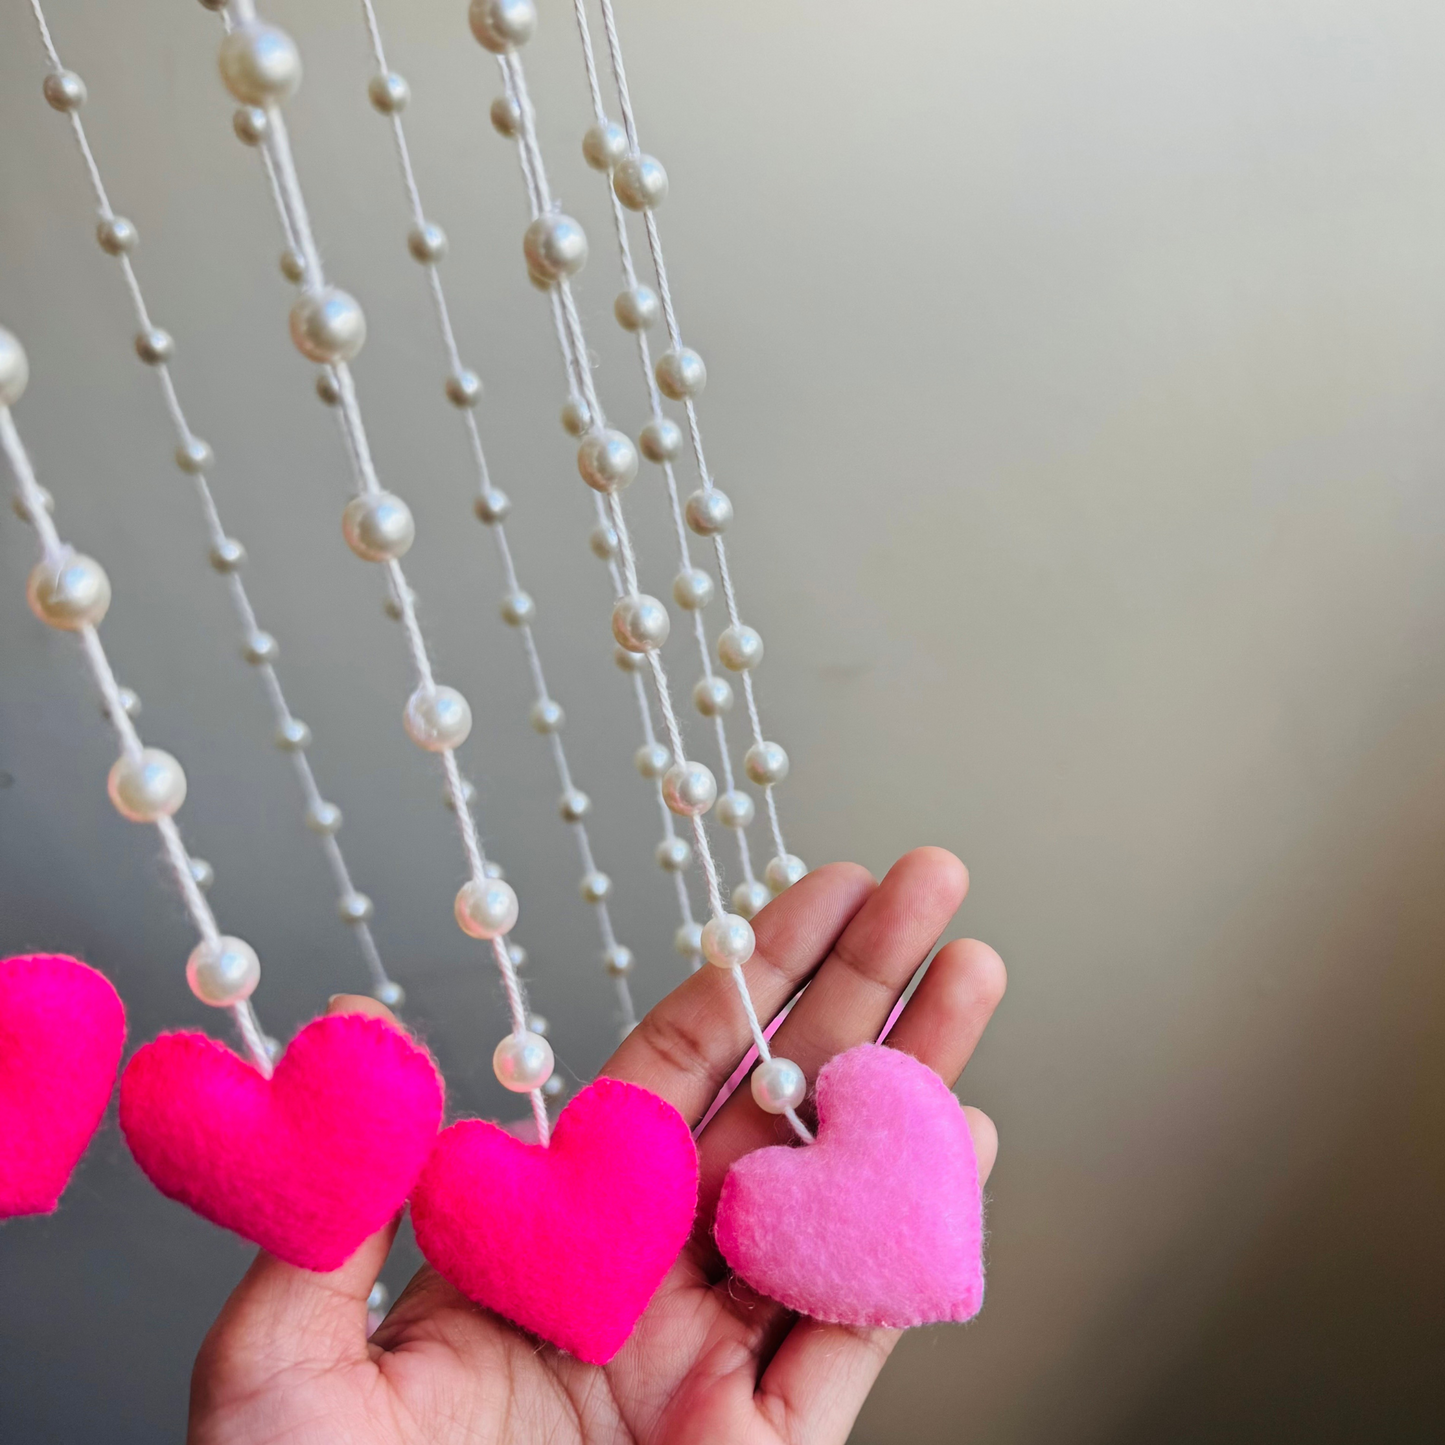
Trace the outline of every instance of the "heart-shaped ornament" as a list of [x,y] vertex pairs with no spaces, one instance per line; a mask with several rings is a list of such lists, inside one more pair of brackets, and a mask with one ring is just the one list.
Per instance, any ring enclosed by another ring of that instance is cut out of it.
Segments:
[[418,1245],[434,1267],[471,1299],[590,1364],[606,1364],[622,1347],[689,1236],[696,1207],[698,1172],[696,1150],[685,1121],[669,1103],[636,1085],[604,1078],[580,1091],[560,1115],[548,1146],[523,1142],[497,1125],[478,1120],[460,1121],[443,1132],[413,1194],[412,1219]]
[[113,1087],[125,1037],[125,1011],[111,983],[95,969],[66,956],[36,955],[0,960],[0,1218],[52,1212],[101,1120]]
[[343,1015],[314,1019],[295,1036],[268,1081],[256,1068],[207,1035],[190,1032],[163,1035],[138,1050],[121,1077],[120,1124],[136,1161],[162,1193],[292,1264],[323,1273],[338,1268],[402,1207],[436,1140],[443,1109],[443,1083],[429,1054],[397,1028],[369,1016]]
[[813,1145],[764,1147],[735,1161],[723,1183],[714,1233],[724,1257],[742,1279],[758,1291],[812,1318],[851,1325],[904,1327],[972,1318],[983,1297],[981,1188],[971,1136],[961,1106],[937,1074],[910,1056],[886,1046],[863,1044],[832,1059],[817,1076],[818,1133]]

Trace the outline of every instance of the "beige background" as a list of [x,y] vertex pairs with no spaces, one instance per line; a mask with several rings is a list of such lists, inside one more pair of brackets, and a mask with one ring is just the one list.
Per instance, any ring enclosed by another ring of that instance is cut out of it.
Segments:
[[[738,504],[734,552],[746,608],[769,642],[759,687],[769,727],[793,752],[784,816],[799,853],[885,865],[916,841],[948,844],[973,868],[974,891],[955,927],[994,942],[1011,966],[1011,992],[961,1091],[999,1120],[1004,1150],[991,1188],[990,1299],[976,1324],[909,1337],[859,1423],[859,1442],[1420,1441],[1439,1438],[1442,1310],[1445,730],[1445,427],[1445,13],[1425,0],[1012,0],[670,4],[621,0],[640,118],[674,185],[662,217],[685,327],[711,368],[704,413],[718,478]],[[447,916],[460,865],[434,773],[396,725],[407,685],[400,639],[379,614],[379,577],[346,554],[335,521],[348,486],[339,440],[285,334],[277,235],[255,158],[232,140],[211,15],[179,0],[52,0],[57,43],[91,86],[86,118],[117,207],[141,227],[137,265],[158,321],[176,334],[180,391],[220,460],[214,481],[297,711],[317,733],[313,759],[393,967],[464,1111],[500,1107],[486,1060],[503,1025],[496,984]],[[19,0],[0,12],[0,316],[26,340],[35,378],[17,417],[71,539],[104,559],[117,593],[104,633],[121,677],[144,697],[143,732],[187,763],[186,836],[217,868],[214,905],[266,960],[259,1008],[282,1031],[363,978],[214,578],[111,263],[98,252],[77,155],[39,94],[42,55]],[[384,125],[364,102],[368,61],[354,4],[274,0],[309,67],[290,122],[330,269],[367,304],[373,338],[356,369],[381,470],[418,513],[414,574],[443,671],[471,695],[479,724],[467,751],[488,838],[521,886],[535,995],[570,1075],[585,1079],[605,1057],[614,1024],[545,752],[525,726],[521,655],[495,619],[496,566],[470,511],[462,431],[447,407]],[[649,859],[657,817],[631,770],[629,697],[607,658],[604,575],[583,547],[588,509],[555,415],[564,390],[543,303],[522,277],[523,194],[512,150],[485,123],[497,72],[466,34],[463,4],[381,2],[428,207],[454,242],[446,268],[466,355],[489,386],[482,416],[558,694],[646,1004],[678,978],[666,888]],[[177,1439],[191,1354],[247,1251],[149,1190],[108,1128],[55,1218],[0,1228],[0,1434],[25,1442]],[[112,749],[69,639],[44,632],[21,601],[33,539],[6,511],[0,533],[0,950],[73,949],[108,970],[128,1002],[135,1039],[205,1018],[180,977],[189,934],[147,837],[111,813],[102,786]],[[567,5],[547,0],[529,64],[557,191],[594,239],[580,287],[608,407],[631,429],[643,419],[639,381],[607,309],[617,285],[600,184],[576,149],[588,112]],[[654,473],[631,494],[655,591],[672,572]],[[694,667],[680,638],[667,654],[684,682]]]

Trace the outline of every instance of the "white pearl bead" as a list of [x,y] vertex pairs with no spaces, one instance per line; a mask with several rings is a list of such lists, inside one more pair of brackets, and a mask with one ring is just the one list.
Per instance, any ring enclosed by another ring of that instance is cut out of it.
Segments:
[[663,464],[676,458],[682,448],[684,438],[680,427],[668,417],[658,417],[644,425],[639,434],[638,446],[643,455],[653,463]]
[[744,623],[725,628],[718,636],[716,647],[720,662],[731,671],[740,672],[750,671],[760,663],[765,651],[762,638],[756,630]]
[[340,897],[338,904],[338,911],[343,921],[353,925],[368,922],[374,915],[374,906],[370,896],[355,890]]
[[510,511],[511,505],[510,499],[505,492],[493,487],[480,494],[473,503],[473,508],[478,519],[489,525],[503,521]]
[[520,108],[514,100],[504,95],[493,100],[489,112],[492,125],[497,132],[505,137],[515,137],[520,130],[522,121]]
[[805,876],[807,869],[803,860],[795,855],[788,854],[773,857],[766,866],[764,874],[765,880],[774,894],[781,893]]
[[97,227],[97,241],[103,251],[108,255],[117,256],[131,252],[139,242],[138,231],[131,221],[121,216],[112,216],[101,221]]
[[469,23],[474,36],[483,47],[496,54],[504,54],[526,43],[535,32],[538,16],[533,0],[471,0],[469,11]]
[[529,624],[535,619],[536,609],[535,603],[530,594],[519,590],[504,597],[500,605],[500,615],[507,624],[513,626],[520,626]]
[[719,914],[710,919],[702,929],[701,950],[705,959],[714,966],[726,968],[746,963],[754,954],[755,940],[752,927],[746,919],[736,914]]
[[444,230],[437,223],[425,222],[410,229],[407,240],[408,250],[414,259],[423,264],[434,264],[444,258],[448,249],[448,239]]
[[270,118],[262,107],[249,105],[238,108],[233,115],[233,130],[238,139],[244,144],[254,147],[263,144],[270,134]]
[[633,652],[618,645],[614,650],[614,662],[622,671],[635,674],[643,672],[647,665],[645,655]]
[[545,284],[576,274],[584,266],[588,256],[588,242],[582,227],[571,217],[558,213],[550,213],[535,220],[524,232],[524,253],[530,273]]
[[203,941],[192,950],[186,964],[187,981],[194,995],[202,1002],[215,1007],[227,1007],[244,1001],[253,994],[260,980],[260,962],[255,950],[244,941],[236,937],[222,935],[218,951]]
[[475,880],[467,880],[456,896],[453,912],[462,931],[475,938],[489,940],[508,934],[517,922],[519,911],[518,899],[510,884],[501,879],[485,879],[480,884]]
[[439,752],[459,747],[469,734],[472,726],[472,712],[466,699],[457,689],[439,684],[431,694],[424,685],[418,687],[410,697],[404,711],[404,725],[408,734],[417,745],[428,751]]
[[172,755],[159,749],[145,748],[135,761],[123,754],[111,767],[107,781],[107,790],[112,803],[122,816],[133,822],[150,823],[173,815],[183,805],[187,790],[187,781],[181,765]]
[[321,799],[308,805],[305,816],[305,825],[312,831],[323,836],[334,835],[339,829],[343,821],[341,809],[334,804]]
[[604,561],[611,560],[618,555],[620,548],[620,540],[615,529],[607,524],[601,524],[592,530],[589,536],[589,546],[595,556]]
[[367,336],[366,320],[360,304],[349,294],[335,287],[328,287],[315,292],[309,292],[300,297],[291,309],[289,320],[292,342],[304,356],[317,363],[333,364],[352,360],[361,351]]
[[658,387],[669,398],[680,400],[695,396],[705,388],[707,377],[706,367],[701,356],[690,348],[683,347],[662,353],[654,367]]
[[686,870],[692,861],[693,851],[691,846],[684,838],[674,835],[660,841],[655,850],[655,857],[660,867],[667,872],[680,872]]
[[253,665],[272,664],[279,654],[279,646],[274,636],[263,630],[258,629],[246,635],[242,643],[241,652],[244,659]]
[[806,1078],[799,1066],[790,1060],[776,1056],[759,1064],[752,1074],[750,1086],[753,1097],[760,1108],[771,1114],[779,1115],[797,1107],[805,1098],[807,1086]]
[[498,1081],[511,1092],[528,1093],[543,1086],[552,1074],[554,1067],[554,1056],[551,1047],[541,1035],[529,1031],[519,1034],[509,1035],[498,1044],[493,1054],[493,1068]]
[[214,868],[203,858],[191,857],[188,865],[191,876],[199,889],[206,892],[213,885],[215,878]]
[[479,403],[483,389],[481,380],[474,371],[464,368],[460,371],[448,376],[444,384],[444,391],[447,398],[452,404],[460,409],[473,408]]
[[641,745],[634,754],[634,766],[641,776],[648,779],[658,779],[664,775],[671,763],[671,754],[668,748],[659,742]]
[[88,95],[86,86],[79,75],[70,70],[60,70],[47,75],[42,86],[44,97],[54,110],[64,113],[71,113],[78,110],[85,102]]
[[717,817],[720,825],[731,828],[745,828],[751,824],[755,816],[755,806],[752,797],[744,792],[735,789],[720,796],[717,802]]
[[751,921],[772,899],[772,892],[764,883],[756,880],[750,883],[745,881],[736,885],[732,892],[731,901],[733,912]]
[[191,475],[201,475],[214,465],[214,454],[212,448],[203,439],[192,437],[177,447],[174,456],[177,467],[184,473]]
[[534,730],[543,735],[559,732],[565,724],[565,713],[561,705],[551,698],[542,698],[533,704],[529,715],[530,723]]
[[105,616],[111,601],[111,587],[106,573],[98,562],[83,554],[71,552],[58,564],[43,560],[34,565],[28,576],[27,599],[34,615],[47,625],[62,630],[77,631],[86,626],[98,625]]
[[575,438],[582,438],[591,429],[592,421],[590,409],[586,401],[581,398],[573,396],[566,401],[560,410],[560,422],[564,432]]
[[278,728],[275,737],[276,744],[282,750],[288,752],[304,751],[312,743],[312,731],[303,720],[289,716]]
[[664,605],[655,598],[645,594],[636,594],[623,598],[615,605],[612,616],[612,631],[616,642],[629,652],[643,653],[660,648],[665,642],[670,632],[670,618]]
[[373,76],[368,84],[367,93],[372,106],[383,115],[396,115],[404,110],[410,99],[409,85],[400,74],[393,72]]
[[306,272],[306,264],[303,256],[296,249],[288,248],[282,251],[279,258],[279,268],[284,278],[293,284],[300,284],[304,279]]
[[28,358],[18,339],[6,329],[0,327],[0,406],[10,407],[20,400],[26,389],[29,378]]
[[605,900],[611,892],[611,878],[601,871],[593,871],[584,876],[579,885],[581,894],[584,901],[591,904],[596,904]]
[[666,197],[669,183],[665,169],[656,158],[646,154],[628,155],[617,163],[613,172],[613,191],[623,205],[634,211],[648,210],[660,205]]
[[706,717],[714,717],[730,712],[734,702],[733,691],[726,679],[719,676],[711,676],[700,679],[693,689],[693,702],[699,713]]
[[415,522],[409,507],[401,498],[390,492],[360,494],[347,503],[342,515],[342,531],[347,544],[356,556],[366,561],[379,562],[399,558],[409,550],[415,539]]
[[394,1009],[400,1007],[405,1003],[406,997],[404,989],[394,981],[388,979],[376,991],[374,997],[388,1007]]
[[579,447],[577,460],[578,470],[584,481],[596,491],[606,494],[628,485],[634,480],[638,469],[638,454],[630,438],[620,431],[609,428],[589,434]]
[[340,404],[341,398],[340,388],[334,375],[329,369],[323,369],[318,373],[315,383],[315,388],[318,396],[325,405],[334,407]]
[[786,752],[778,743],[765,741],[749,748],[744,757],[745,770],[752,781],[763,786],[773,785],[785,779],[789,770],[789,760]]
[[733,507],[727,495],[714,486],[695,491],[688,499],[685,505],[685,515],[688,526],[697,534],[708,538],[724,532],[733,519]]
[[140,359],[148,365],[158,366],[169,361],[174,353],[174,341],[168,332],[157,326],[137,334],[134,340],[134,348]]
[[263,106],[288,100],[299,87],[302,77],[302,62],[294,41],[278,27],[253,19],[232,30],[222,42],[219,53],[219,69],[224,83],[233,96],[244,104]]
[[565,1091],[565,1084],[561,1077],[554,1073],[542,1084],[542,1092],[545,1099],[552,1103],[558,1100]]
[[585,132],[582,142],[582,150],[585,161],[592,168],[599,171],[609,171],[626,157],[628,149],[627,135],[623,127],[614,122],[606,121],[594,124]]
[[623,945],[617,944],[603,950],[602,957],[603,966],[608,975],[615,978],[625,977],[634,971],[635,958],[631,950]]
[[674,947],[676,952],[685,957],[695,958],[702,953],[702,925],[694,922],[681,925],[674,933]]
[[563,820],[570,823],[578,822],[589,813],[591,805],[589,796],[580,789],[573,787],[564,792],[559,801],[559,813]]
[[[469,808],[475,800],[476,794],[475,786],[467,779],[462,777],[460,791],[463,808]],[[443,805],[450,811],[456,812],[456,801],[449,784],[443,789],[442,798]],[[493,865],[487,864],[488,869]],[[494,876],[490,872],[487,876]]]
[[[133,720],[139,716],[142,710],[141,700],[134,690],[125,686],[118,686],[116,690],[121,709],[125,716]],[[111,705],[103,698],[100,704],[101,715],[109,721],[113,720]]]
[[619,294],[614,303],[614,314],[621,328],[633,332],[645,331],[655,325],[661,314],[660,300],[652,289],[644,285],[638,285]]
[[678,604],[686,610],[695,611],[705,607],[714,595],[714,586],[711,576],[699,568],[690,568],[678,574],[673,583],[673,595]]
[[483,875],[489,879],[502,879],[506,877],[504,867],[495,860],[486,860],[483,866]]
[[705,813],[712,807],[717,795],[716,781],[711,771],[702,763],[690,760],[674,764],[663,777],[662,786],[664,800],[670,811],[683,816],[697,816]]
[[527,1016],[527,1029],[545,1038],[549,1031],[548,1020],[542,1015],[534,1013]]
[[[16,492],[11,499],[11,507],[15,514],[21,521],[33,525],[34,521],[29,504],[23,494]],[[44,486],[37,486],[41,508],[48,514],[53,514],[55,505],[53,496]]]
[[518,943],[509,940],[506,945],[508,956],[514,969],[521,970],[527,965],[528,957],[526,949]]

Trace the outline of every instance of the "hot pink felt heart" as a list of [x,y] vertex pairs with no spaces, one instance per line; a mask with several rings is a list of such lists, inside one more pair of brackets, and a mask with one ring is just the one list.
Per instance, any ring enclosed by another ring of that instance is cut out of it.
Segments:
[[981,1189],[972,1141],[962,1109],[942,1080],[928,1067],[896,1049],[867,1043],[832,1059],[817,1080],[818,1135],[813,1145],[765,1147],[734,1162],[723,1184],[715,1224],[716,1241],[735,1272],[758,1291],[812,1318],[852,1325],[907,1326],[969,1319],[979,1310],[983,1295]]
[[638,1086],[603,1078],[581,1091],[561,1113],[548,1147],[525,1143],[491,1122],[465,1120],[444,1130],[413,1194],[412,1217],[418,1245],[432,1265],[470,1298],[590,1364],[605,1364],[622,1347],[689,1235],[696,1206],[698,1171],[695,1147],[685,1121],[668,1103]]
[[292,1264],[318,1271],[333,1271],[401,1208],[436,1140],[443,1107],[443,1084],[430,1056],[398,1029],[375,1018],[344,1014],[313,1020],[296,1035],[269,1078],[212,1038],[191,1032],[163,1035],[137,1051],[123,1074],[120,1095],[120,1124],[136,1161],[160,1191]]
[[0,1217],[52,1212],[103,1115],[113,1086],[125,1036],[124,1008],[113,987],[100,973],[70,957],[39,955],[0,960]]

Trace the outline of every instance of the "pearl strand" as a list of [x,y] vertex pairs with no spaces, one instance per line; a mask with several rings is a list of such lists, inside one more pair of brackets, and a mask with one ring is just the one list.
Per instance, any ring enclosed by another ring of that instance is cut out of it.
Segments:
[[[322,798],[305,750],[311,745],[311,730],[290,711],[273,662],[277,648],[273,635],[261,629],[240,572],[246,556],[244,546],[224,529],[206,474],[215,463],[211,447],[195,435],[182,408],[171,373],[169,336],[152,322],[130,255],[139,238],[133,223],[115,213],[76,105],[65,110],[90,181],[100,219],[97,234],[102,249],[118,260],[138,325],[137,348],[157,358],[151,365],[177,439],[176,462],[181,471],[192,478],[209,537],[211,566],[225,578],[235,614],[241,623],[244,655],[255,667],[273,714],[276,745],[290,757],[302,791],[306,825],[317,834],[336,884],[338,915],[351,926],[370,974],[374,996],[394,1008],[404,1001],[403,989],[388,977],[368,922],[374,909],[370,897],[356,889],[336,835],[342,817],[339,809]],[[39,0],[31,0],[31,7],[51,68],[48,85],[55,77],[73,75],[64,67]]]

